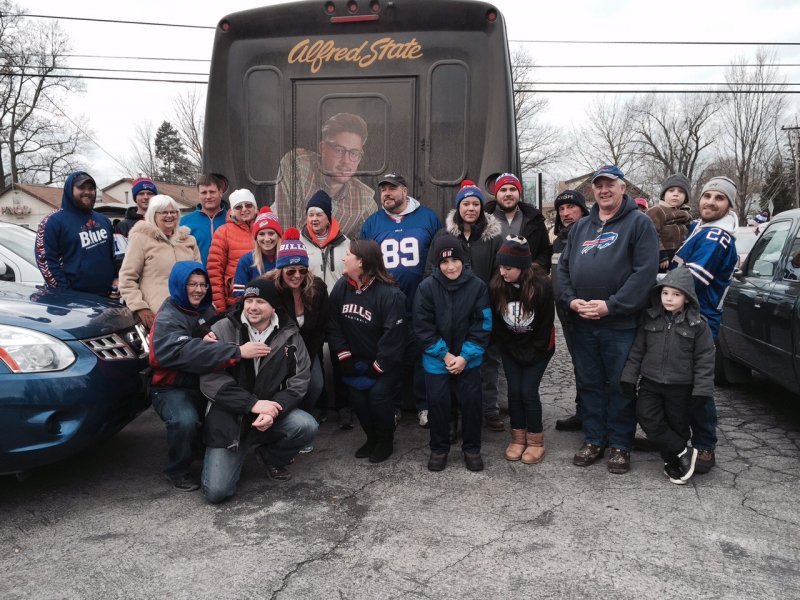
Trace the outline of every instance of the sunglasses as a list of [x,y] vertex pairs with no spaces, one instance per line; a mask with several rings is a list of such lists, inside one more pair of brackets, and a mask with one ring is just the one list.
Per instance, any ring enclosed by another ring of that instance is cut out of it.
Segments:
[[299,273],[301,275],[305,275],[308,273],[308,269],[304,267],[300,267],[302,268],[289,268],[285,269],[285,271],[286,275],[290,277],[295,275]]

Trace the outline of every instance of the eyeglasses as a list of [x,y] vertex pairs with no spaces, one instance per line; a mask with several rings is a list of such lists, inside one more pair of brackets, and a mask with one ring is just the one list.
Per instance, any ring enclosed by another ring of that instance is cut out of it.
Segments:
[[209,284],[203,283],[190,282],[186,284],[186,287],[190,289],[206,290],[210,287]]
[[295,275],[299,273],[301,275],[305,275],[308,273],[308,269],[304,267],[300,268],[291,268],[285,269],[285,271],[286,275],[290,277]]
[[232,208],[234,209],[232,210],[239,211],[246,209],[254,209],[255,207],[250,203],[241,203]]
[[351,161],[359,161],[363,158],[364,154],[360,149],[349,149],[341,145],[326,140],[325,143],[332,151],[335,156],[340,159],[346,154],[347,154]]
[[167,216],[177,216],[179,213],[176,211],[157,211],[156,214],[159,215],[166,217]]

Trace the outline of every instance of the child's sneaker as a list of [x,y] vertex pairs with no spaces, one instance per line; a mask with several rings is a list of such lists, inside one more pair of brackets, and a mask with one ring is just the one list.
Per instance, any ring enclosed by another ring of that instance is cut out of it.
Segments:
[[671,482],[678,485],[685,485],[694,473],[696,460],[698,453],[696,449],[687,447],[677,456],[674,462],[674,470],[671,475],[667,472]]

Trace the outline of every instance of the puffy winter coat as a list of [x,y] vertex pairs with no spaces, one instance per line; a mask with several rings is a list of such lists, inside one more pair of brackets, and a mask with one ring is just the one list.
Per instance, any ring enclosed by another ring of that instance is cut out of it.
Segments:
[[233,284],[237,266],[240,258],[248,252],[253,250],[253,238],[249,224],[237,221],[230,216],[227,223],[216,230],[213,236],[209,253],[207,267],[213,294],[213,304],[216,310],[221,312],[233,305],[236,299],[233,295]]
[[[485,225],[480,219],[473,227],[471,235],[468,241],[455,221],[455,208],[446,216],[445,227],[438,231],[431,242],[431,247],[433,247],[437,238],[446,234],[450,234],[461,240],[468,254],[470,268],[484,283],[488,284],[494,272],[496,255],[502,244],[501,225],[495,216],[484,212],[486,219]],[[426,270],[426,274],[433,273],[435,257],[429,253]]]

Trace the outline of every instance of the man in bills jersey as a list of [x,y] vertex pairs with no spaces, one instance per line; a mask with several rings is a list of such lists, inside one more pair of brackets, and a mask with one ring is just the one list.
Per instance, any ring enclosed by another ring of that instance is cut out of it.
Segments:
[[[361,230],[360,238],[376,241],[380,247],[387,270],[397,281],[406,298],[408,338],[404,363],[407,373],[413,370],[414,394],[420,427],[427,427],[427,403],[424,386],[424,376],[421,363],[422,351],[414,335],[411,317],[415,292],[424,275],[428,252],[435,233],[443,226],[434,212],[409,195],[408,185],[404,177],[396,173],[386,173],[378,183],[381,207],[366,220]],[[398,390],[394,403],[397,419],[402,405],[402,390]]]

